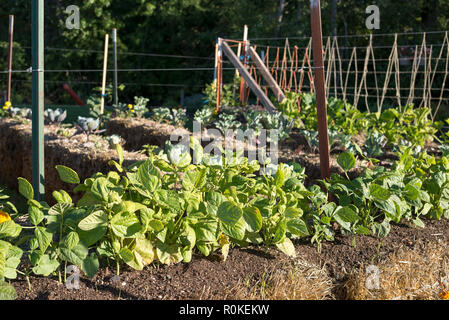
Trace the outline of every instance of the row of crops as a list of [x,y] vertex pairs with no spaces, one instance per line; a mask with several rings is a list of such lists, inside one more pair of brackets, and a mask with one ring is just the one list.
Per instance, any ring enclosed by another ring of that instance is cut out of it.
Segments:
[[[68,265],[76,265],[89,277],[93,277],[102,265],[114,266],[118,275],[123,264],[140,271],[153,262],[168,264],[191,261],[195,252],[207,256],[217,251],[225,260],[230,248],[252,245],[275,246],[287,255],[295,257],[294,239],[307,238],[320,250],[322,241],[332,241],[337,233],[348,235],[362,234],[387,237],[391,224],[406,221],[417,227],[425,227],[426,219],[449,218],[449,164],[447,142],[449,138],[444,129],[444,123],[429,121],[429,108],[415,108],[411,105],[387,109],[380,113],[362,112],[346,102],[332,98],[328,101],[329,131],[331,150],[340,150],[336,158],[341,174],[334,173],[331,179],[307,186],[305,169],[296,162],[273,164],[250,161],[242,155],[228,152],[219,157],[208,155],[198,140],[191,136],[189,146],[166,143],[164,148],[145,146],[147,158],[125,167],[121,137],[105,137],[117,154],[118,161],[110,160],[111,171],[98,173],[81,182],[79,173],[64,165],[56,166],[61,181],[72,185],[74,189],[52,191],[53,203],[33,201],[33,188],[26,179],[18,177],[19,193],[27,199],[28,212],[19,212],[6,196],[0,196],[0,281],[0,297],[14,297],[14,288],[4,280],[16,279],[19,273],[28,279],[28,275],[57,276],[62,283]],[[229,90],[224,92],[223,109],[215,110],[213,88],[209,86],[210,94],[202,107],[190,115],[183,109],[155,108],[149,110],[146,106],[148,99],[136,97],[134,103],[106,109],[106,114],[96,117],[97,103],[90,99],[91,118],[80,118],[76,126],[81,133],[100,135],[110,119],[116,117],[141,118],[147,116],[154,120],[188,128],[194,119],[207,128],[217,128],[223,131],[247,128],[257,131],[263,129],[280,129],[280,140],[286,141],[294,131],[305,138],[311,151],[318,146],[315,101],[313,95],[287,93],[287,99],[278,106],[279,113],[271,114],[257,108],[238,108]],[[47,122],[59,124],[61,136],[65,134],[64,113],[57,110],[47,112]],[[12,117],[24,122],[29,114],[5,105],[1,112],[3,117]],[[387,165],[377,165],[387,151],[394,154],[394,161]],[[367,164],[363,172],[354,176],[353,172],[363,163]],[[438,148],[431,153],[427,152],[432,141]],[[298,98],[302,107],[298,111]]]

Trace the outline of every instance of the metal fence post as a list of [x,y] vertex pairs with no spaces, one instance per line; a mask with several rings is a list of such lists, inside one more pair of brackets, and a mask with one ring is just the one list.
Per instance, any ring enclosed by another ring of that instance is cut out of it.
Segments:
[[34,198],[39,201],[44,200],[45,192],[45,172],[44,149],[44,0],[33,0],[32,3],[32,179],[34,191]]

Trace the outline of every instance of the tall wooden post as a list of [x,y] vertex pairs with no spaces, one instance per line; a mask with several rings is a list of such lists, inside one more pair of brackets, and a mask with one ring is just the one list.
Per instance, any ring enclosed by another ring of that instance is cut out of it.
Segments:
[[8,71],[7,92],[7,101],[11,101],[11,90],[12,70],[12,63],[13,43],[13,39],[14,19],[14,15],[10,15],[9,18],[9,41],[8,62]]
[[[244,27],[243,43],[242,50],[243,60],[242,62],[245,67],[247,67],[247,63],[248,63],[247,59],[249,44],[248,40],[247,42],[248,36],[248,27],[246,24]],[[247,87],[244,79],[242,77],[240,80],[240,104],[244,104],[246,100],[246,92]],[[238,53],[238,57],[240,58],[239,51]],[[239,45],[238,52],[240,47]]]
[[221,98],[222,78],[222,48],[223,40],[222,38],[218,38],[217,55],[217,60],[216,89],[216,111],[218,112],[221,102]]
[[103,72],[102,85],[101,103],[100,108],[100,114],[103,114],[104,112],[104,103],[106,82],[107,68],[108,49],[109,35],[110,34],[106,34],[105,37],[104,56]]
[[320,162],[321,173],[322,179],[330,178],[330,154],[328,132],[327,111],[325,93],[324,74],[323,51],[321,23],[320,0],[310,0],[311,14],[312,41],[313,45],[313,60],[315,72],[315,86],[317,110],[319,144]]
[[44,157],[44,0],[33,0],[32,3],[32,179],[34,191],[34,197],[36,201],[44,200],[45,190],[44,185],[45,179],[44,164],[45,166]]
[[118,107],[118,83],[117,68],[118,70],[117,63],[117,57],[118,53],[117,48],[117,30],[115,27],[112,31],[113,49],[114,68],[113,85],[114,94],[113,99],[113,103],[115,107]]

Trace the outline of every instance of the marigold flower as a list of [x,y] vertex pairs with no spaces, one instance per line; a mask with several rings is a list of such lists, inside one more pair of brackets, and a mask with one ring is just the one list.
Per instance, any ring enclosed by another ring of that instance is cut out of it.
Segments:
[[7,110],[7,109],[11,108],[11,102],[10,101],[6,101],[4,106],[2,108],[3,110]]
[[11,220],[11,219],[8,213],[4,212],[5,211],[0,211],[0,224],[7,221]]
[[448,291],[441,293],[440,296],[443,300],[449,300],[449,291]]

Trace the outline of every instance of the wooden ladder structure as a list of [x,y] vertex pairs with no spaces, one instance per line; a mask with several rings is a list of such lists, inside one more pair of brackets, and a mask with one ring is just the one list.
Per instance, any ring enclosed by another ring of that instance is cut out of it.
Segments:
[[[245,65],[244,65],[233,51],[225,39],[220,38],[218,39],[217,62],[217,71],[216,73],[217,77],[216,81],[217,101],[217,111],[219,108],[221,103],[222,77],[222,57],[223,53],[227,56],[230,61],[237,70],[249,87],[259,99],[262,104],[268,111],[272,113],[275,111],[275,107],[268,97],[252,76]],[[251,58],[258,69],[260,70],[261,74],[279,102],[283,101],[285,99],[285,95],[259,56],[254,48],[250,46],[248,41],[244,41],[243,45],[248,50],[244,54],[248,53]]]

